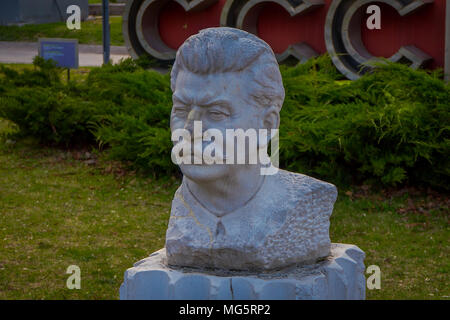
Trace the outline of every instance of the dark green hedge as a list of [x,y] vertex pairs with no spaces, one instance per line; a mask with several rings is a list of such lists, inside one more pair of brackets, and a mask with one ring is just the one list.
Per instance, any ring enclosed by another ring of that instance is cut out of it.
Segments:
[[[413,70],[401,64],[383,63],[373,72],[356,81],[343,81],[327,55],[298,66],[281,68],[286,89],[286,98],[281,115],[280,140],[280,167],[319,177],[338,184],[367,183],[385,186],[408,183],[417,183],[449,190],[450,165],[449,161],[450,89],[440,78],[440,74]],[[93,69],[85,80],[66,84],[59,80],[59,69],[37,58],[35,70],[18,73],[2,65],[0,72],[0,116],[15,122],[19,126],[21,135],[37,137],[41,143],[70,146],[82,142],[107,146],[107,151],[112,158],[130,162],[137,168],[160,174],[172,174],[178,170],[170,161],[171,144],[169,126],[171,99],[169,76],[142,69],[143,61],[126,60],[120,64]]]
[[438,73],[431,74],[424,71],[415,71],[404,65],[390,63],[380,64],[374,73],[365,75],[359,80],[339,85],[334,81],[339,77],[327,57],[322,57],[305,65],[283,71],[287,95],[282,116],[281,137],[281,156],[282,166],[295,171],[302,171],[328,179],[350,183],[364,183],[391,185],[407,182],[419,182],[448,189],[450,170],[449,153],[450,105],[450,87],[441,80]]

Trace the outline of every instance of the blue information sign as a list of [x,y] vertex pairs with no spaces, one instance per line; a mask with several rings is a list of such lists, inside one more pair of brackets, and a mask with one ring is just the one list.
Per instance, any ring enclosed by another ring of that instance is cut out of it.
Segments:
[[59,67],[77,69],[79,64],[78,47],[78,39],[39,39],[39,56],[46,60],[51,59],[55,61]]

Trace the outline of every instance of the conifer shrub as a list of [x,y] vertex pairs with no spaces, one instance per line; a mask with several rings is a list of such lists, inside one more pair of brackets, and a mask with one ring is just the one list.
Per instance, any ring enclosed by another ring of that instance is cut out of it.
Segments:
[[335,82],[339,77],[329,66],[329,60],[325,57],[310,61],[309,64],[283,71],[287,95],[281,116],[280,141],[280,160],[282,166],[291,170],[303,172],[329,180],[350,183],[364,183],[385,185],[396,185],[404,183],[423,183],[448,189],[450,172],[449,153],[450,103],[450,88],[440,78],[440,72],[431,73],[421,70],[413,70],[404,65],[386,62],[378,65],[374,72],[366,75],[356,81],[347,81],[340,85]]
[[[280,164],[282,168],[307,174],[339,184],[368,184],[387,186],[417,183],[449,190],[450,165],[449,161],[450,93],[449,85],[442,81],[440,73],[411,69],[404,65],[386,62],[379,64],[375,71],[355,81],[347,81],[336,69],[327,55],[293,67],[281,66],[286,93],[286,98],[281,114],[280,139]],[[4,66],[0,66],[0,116],[18,124],[20,135],[37,137],[41,143],[69,146],[81,142],[101,147],[111,158],[124,161],[136,168],[162,175],[169,175],[179,171],[170,158],[171,147],[169,121],[172,101],[169,75],[143,69],[152,61],[127,59],[118,64],[93,69],[85,80],[66,83],[60,80],[61,71],[49,62],[37,58],[34,70],[20,73]]]
[[80,143],[88,143],[94,141],[94,136],[88,129],[89,123],[95,115],[97,106],[91,101],[83,99],[79,96],[80,90],[73,84],[66,85],[61,82],[60,77],[61,70],[52,63],[36,56],[34,62],[35,70],[26,69],[20,73],[10,68],[0,65],[0,116],[13,122],[19,127],[19,136],[30,136],[45,144],[63,145],[67,146]]

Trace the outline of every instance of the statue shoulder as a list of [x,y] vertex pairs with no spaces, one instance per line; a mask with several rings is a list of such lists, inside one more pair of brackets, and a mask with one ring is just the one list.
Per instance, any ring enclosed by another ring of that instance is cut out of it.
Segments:
[[273,176],[271,184],[270,182],[271,189],[278,189],[278,192],[282,198],[286,198],[285,200],[291,199],[291,201],[295,201],[311,197],[315,200],[321,199],[335,202],[337,197],[337,188],[333,184],[302,174],[279,169],[277,174]]

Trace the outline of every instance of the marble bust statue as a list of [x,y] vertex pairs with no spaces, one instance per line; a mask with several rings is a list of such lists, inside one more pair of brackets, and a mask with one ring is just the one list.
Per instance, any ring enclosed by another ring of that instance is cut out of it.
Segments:
[[[168,265],[177,266],[234,270],[272,270],[289,266],[313,263],[330,254],[329,221],[337,194],[335,186],[308,176],[282,170],[270,175],[261,175],[261,162],[233,164],[237,161],[209,163],[208,162],[179,163],[183,176],[182,184],[176,192],[173,200],[165,244]],[[171,130],[184,129],[192,134],[191,139],[211,128],[227,137],[225,144],[230,142],[226,133],[227,129],[275,130],[280,126],[280,115],[285,93],[278,64],[270,46],[252,34],[234,28],[208,28],[191,37],[179,48],[171,74],[171,86],[173,93],[173,106],[171,116]],[[236,158],[241,150],[235,146],[233,153],[228,149],[219,155],[225,159]],[[266,147],[270,139],[258,137],[258,148]],[[193,127],[197,123],[202,123],[200,132]],[[199,148],[204,149],[206,144],[203,140]],[[244,149],[246,160],[249,156],[249,151]],[[191,158],[192,154],[184,155]],[[175,146],[180,142],[174,141]]]

